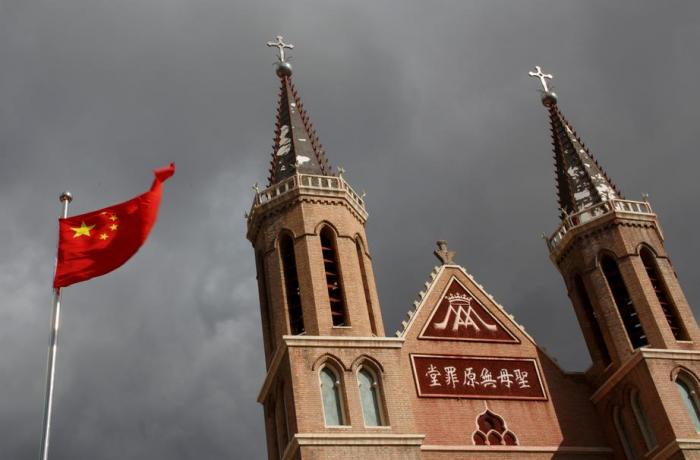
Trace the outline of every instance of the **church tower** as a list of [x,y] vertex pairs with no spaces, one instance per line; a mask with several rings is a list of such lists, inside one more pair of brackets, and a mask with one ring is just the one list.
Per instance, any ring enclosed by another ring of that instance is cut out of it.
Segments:
[[247,217],[247,235],[255,251],[267,374],[258,399],[264,407],[269,459],[284,459],[373,457],[372,449],[382,449],[387,458],[415,458],[406,449],[417,451],[418,438],[405,435],[413,429],[412,413],[402,410],[403,397],[385,398],[387,392],[400,393],[399,373],[388,371],[399,367],[401,340],[385,336],[364,226],[368,216],[363,197],[355,193],[344,177],[342,168],[332,169],[292,80],[292,68],[285,56],[285,50],[293,48],[278,36],[276,41],[267,43],[279,51],[276,71],[280,84],[273,148],[267,187],[262,190],[256,185],[254,201]]
[[586,374],[595,390],[591,398],[604,424],[609,438],[619,458],[636,459],[698,458],[700,423],[698,388],[700,373],[700,332],[664,246],[664,237],[658,220],[647,199],[635,201],[625,199],[597,162],[559,109],[556,94],[549,89],[547,80],[552,78],[538,67],[530,75],[539,78],[544,88],[542,99],[550,120],[561,225],[547,240],[550,257],[562,275],[593,362]]

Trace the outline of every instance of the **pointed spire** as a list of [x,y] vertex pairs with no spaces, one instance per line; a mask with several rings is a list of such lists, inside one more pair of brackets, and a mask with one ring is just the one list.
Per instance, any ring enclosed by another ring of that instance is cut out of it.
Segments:
[[570,214],[575,213],[604,201],[621,198],[621,194],[583,143],[571,125],[562,114],[557,105],[558,100],[556,95],[549,87],[546,80],[552,78],[552,74],[544,74],[539,66],[535,66],[536,72],[529,72],[529,75],[540,79],[544,89],[542,93],[542,103],[547,109],[549,113],[555,164],[556,183],[559,203],[562,218]]
[[281,36],[277,36],[277,42],[268,42],[268,46],[277,47],[279,51],[278,60],[276,64],[276,73],[280,79],[279,103],[276,116],[275,133],[269,179],[268,185],[272,185],[296,174],[332,175],[330,166],[314,129],[300,99],[291,77],[292,73],[292,66],[285,59],[284,49],[292,49],[293,45],[284,43]]

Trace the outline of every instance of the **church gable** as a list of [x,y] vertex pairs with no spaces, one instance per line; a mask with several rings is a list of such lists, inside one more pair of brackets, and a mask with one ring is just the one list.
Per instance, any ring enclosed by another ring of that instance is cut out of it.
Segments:
[[467,342],[484,343],[520,344],[524,342],[535,346],[534,341],[512,317],[466,271],[463,267],[456,265],[443,265],[432,270],[430,281],[425,283],[426,290],[419,293],[420,299],[414,302],[414,308],[408,312],[409,319],[402,323],[403,328],[395,334],[399,337],[414,338],[423,341]]

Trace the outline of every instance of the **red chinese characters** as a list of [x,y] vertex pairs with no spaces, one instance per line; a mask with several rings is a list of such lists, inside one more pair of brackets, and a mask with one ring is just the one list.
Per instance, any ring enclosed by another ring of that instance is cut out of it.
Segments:
[[420,338],[494,342],[517,343],[518,341],[490,312],[473,297],[461,283],[453,279],[439,304],[434,310],[421,333]]
[[411,358],[418,396],[423,397],[444,397],[494,399],[514,399],[547,400],[546,394],[537,362],[534,358],[491,358],[412,354]]

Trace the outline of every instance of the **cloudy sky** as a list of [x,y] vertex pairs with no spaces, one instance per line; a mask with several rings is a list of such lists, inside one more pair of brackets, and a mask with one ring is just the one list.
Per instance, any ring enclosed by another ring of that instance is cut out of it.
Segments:
[[146,245],[122,270],[65,290],[58,363],[52,459],[259,459],[265,456],[262,410],[255,401],[264,370],[253,252],[245,237],[244,213],[251,203],[251,184],[266,180],[278,85],[273,71],[274,53],[264,45],[278,33],[293,43],[294,80],[333,165],[345,166],[347,178],[358,191],[366,190],[370,217],[367,230],[388,334],[393,334],[434,264],[434,240],[446,238],[457,258],[568,370],[584,370],[590,362],[559,275],[549,261],[541,235],[557,226],[551,154],[546,113],[539,103],[538,83],[526,75],[535,63],[554,74],[561,108],[628,199],[647,193],[663,224],[669,250],[691,305],[700,303],[698,222],[697,139],[700,2],[498,1],[387,2],[180,0],[0,0],[0,459],[31,459],[37,456],[41,425],[58,197],[65,188],[73,192],[72,215],[126,200],[149,187],[153,168],[176,161],[178,172],[166,185],[159,221]]

